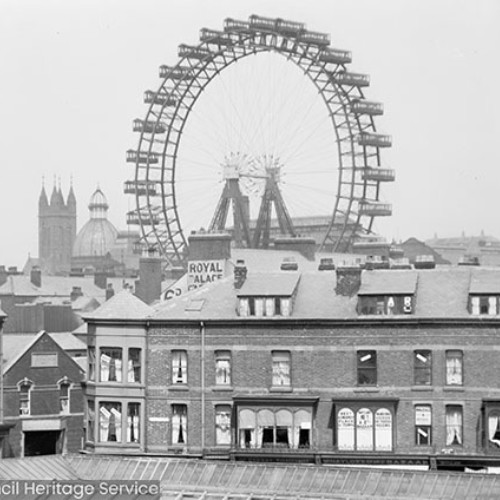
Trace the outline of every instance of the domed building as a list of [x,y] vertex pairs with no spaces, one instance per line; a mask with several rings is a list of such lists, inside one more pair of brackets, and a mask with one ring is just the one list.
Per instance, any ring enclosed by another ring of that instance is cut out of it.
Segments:
[[106,197],[99,187],[90,198],[89,206],[90,218],[80,230],[77,235],[73,247],[72,268],[104,270],[116,267],[118,263],[112,259],[110,251],[114,248],[119,232],[107,218],[107,212],[109,207]]

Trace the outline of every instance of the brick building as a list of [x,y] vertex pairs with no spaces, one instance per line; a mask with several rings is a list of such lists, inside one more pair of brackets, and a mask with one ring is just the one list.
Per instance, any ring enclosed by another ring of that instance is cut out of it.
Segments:
[[253,273],[242,264],[234,266],[234,274],[150,309],[131,295],[118,294],[88,319],[95,381],[87,383],[87,449],[94,451],[152,453],[177,453],[251,460],[313,461],[322,463],[409,464],[445,468],[500,466],[500,269],[454,267],[423,270],[362,270],[358,268],[338,268],[334,271],[282,271],[274,273]]
[[85,371],[46,331],[38,334],[14,334],[4,335],[2,341],[3,369],[3,390],[2,409],[4,422],[10,426],[10,432],[2,441],[2,456],[27,456],[74,452],[79,452],[82,443],[83,405],[81,382]]

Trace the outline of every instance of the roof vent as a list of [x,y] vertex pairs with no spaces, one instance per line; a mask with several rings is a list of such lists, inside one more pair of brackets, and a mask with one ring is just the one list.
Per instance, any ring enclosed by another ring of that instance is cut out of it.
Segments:
[[298,270],[298,263],[296,262],[294,257],[285,257],[282,262],[280,266],[280,269],[284,271],[294,271]]
[[465,255],[460,258],[460,259],[458,263],[459,266],[480,266],[480,264],[479,257],[475,256]]
[[436,266],[435,260],[433,255],[418,255],[416,257],[414,265],[415,269],[434,269]]
[[321,258],[320,261],[318,268],[319,271],[324,271],[335,270],[335,265],[333,259],[334,258]]

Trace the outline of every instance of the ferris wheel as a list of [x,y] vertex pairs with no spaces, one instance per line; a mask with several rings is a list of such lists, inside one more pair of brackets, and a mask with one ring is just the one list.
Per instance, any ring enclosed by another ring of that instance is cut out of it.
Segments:
[[[330,47],[330,35],[308,30],[303,23],[251,15],[247,21],[226,19],[222,31],[202,28],[198,45],[179,45],[179,61],[173,66],[160,66],[161,84],[157,90],[146,90],[144,100],[148,106],[145,118],[133,120],[133,130],[139,134],[138,148],[127,150],[127,161],[135,165],[134,178],[125,183],[125,193],[132,194],[135,200],[135,209],[127,213],[127,223],[140,225],[142,248],[158,250],[173,266],[185,261],[187,245],[186,230],[200,228],[221,229],[227,224],[237,233],[243,246],[258,246],[262,230],[260,221],[266,219],[265,226],[269,232],[273,201],[280,229],[292,235],[299,234],[301,221],[321,220],[316,241],[320,249],[331,251],[347,251],[358,238],[372,233],[375,218],[392,215],[392,206],[381,200],[381,184],[395,180],[395,171],[382,165],[381,150],[391,146],[391,137],[376,132],[375,117],[383,114],[383,104],[365,99],[364,90],[369,84],[369,75],[347,71],[352,59],[351,52]],[[260,200],[251,208],[252,198]]]

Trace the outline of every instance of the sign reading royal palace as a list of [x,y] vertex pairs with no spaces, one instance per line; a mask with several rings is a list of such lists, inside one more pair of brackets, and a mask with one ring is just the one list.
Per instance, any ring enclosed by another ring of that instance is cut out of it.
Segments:
[[225,260],[206,260],[190,261],[188,264],[188,290],[194,289],[221,279],[225,276]]

